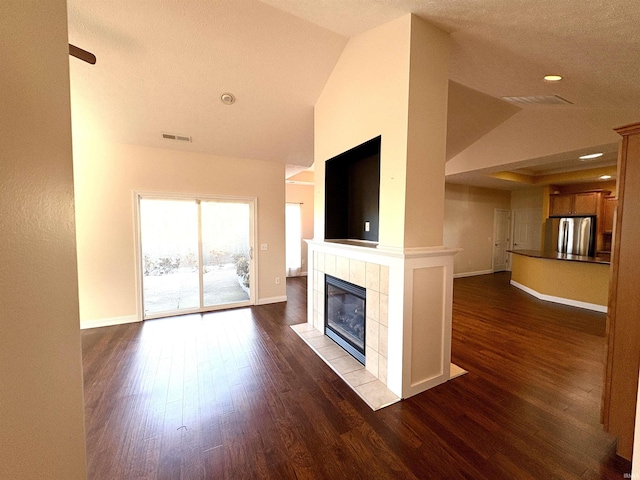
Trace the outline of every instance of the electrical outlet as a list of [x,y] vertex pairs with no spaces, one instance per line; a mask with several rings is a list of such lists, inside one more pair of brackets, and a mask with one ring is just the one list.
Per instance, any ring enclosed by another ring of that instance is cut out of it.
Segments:
[[275,280],[275,284],[279,285],[280,283],[280,277],[276,277]]
[[369,232],[370,230],[370,223],[369,221],[365,221],[364,226],[364,228],[365,232]]
[[268,244],[264,243],[262,243],[261,246],[261,250],[264,251],[268,250]]

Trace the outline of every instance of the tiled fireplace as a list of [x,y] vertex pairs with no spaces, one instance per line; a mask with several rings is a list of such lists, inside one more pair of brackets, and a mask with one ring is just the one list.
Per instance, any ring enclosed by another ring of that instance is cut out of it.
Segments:
[[309,241],[308,323],[318,334],[325,331],[326,277],[335,278],[360,287],[366,292],[365,353],[364,364],[367,372],[400,398],[405,398],[449,380],[451,327],[451,309],[453,256],[458,251],[454,249],[431,248],[402,251],[382,248],[366,242]]
[[325,274],[330,276],[357,285],[366,291],[365,368],[377,378],[386,384],[387,355],[388,281],[389,267],[375,262],[353,259],[344,256],[313,250],[313,270],[314,274],[313,289],[313,324],[316,329],[324,332],[325,314]]

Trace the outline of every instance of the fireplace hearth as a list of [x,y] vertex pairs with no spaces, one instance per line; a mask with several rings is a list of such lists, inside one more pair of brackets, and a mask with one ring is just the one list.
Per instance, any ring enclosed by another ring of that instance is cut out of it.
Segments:
[[359,286],[334,277],[329,275],[325,275],[325,334],[339,345],[363,365],[365,364],[366,304],[366,289]]

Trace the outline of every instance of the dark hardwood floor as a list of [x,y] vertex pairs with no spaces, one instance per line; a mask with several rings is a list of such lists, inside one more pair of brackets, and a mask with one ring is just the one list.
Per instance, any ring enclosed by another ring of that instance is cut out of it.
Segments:
[[605,315],[539,301],[510,286],[508,273],[454,280],[452,360],[470,373],[375,413],[301,341],[288,325],[306,321],[306,282],[304,278],[287,280],[288,303],[277,304],[88,330],[82,332],[89,479],[241,479],[245,478],[302,479],[621,479],[630,472],[630,464],[614,455],[614,440],[605,434],[599,424]]

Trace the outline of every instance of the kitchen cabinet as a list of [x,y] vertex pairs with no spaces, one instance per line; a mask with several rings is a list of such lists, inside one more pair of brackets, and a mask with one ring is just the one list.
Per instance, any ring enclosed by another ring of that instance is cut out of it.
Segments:
[[637,316],[640,311],[640,274],[640,256],[637,249],[640,244],[640,123],[615,129],[623,137],[618,157],[618,205],[612,244],[611,270],[606,333],[606,362],[601,417],[605,430],[618,438],[617,454],[631,461],[633,447],[635,418],[638,387],[638,374],[640,367],[640,323]]
[[549,216],[555,217],[589,215],[597,215],[601,201],[603,191],[595,192],[584,192],[569,194],[554,194],[550,195]]
[[617,205],[617,197],[606,197],[603,199],[602,214],[602,229],[603,233],[612,233],[613,229],[614,212]]

